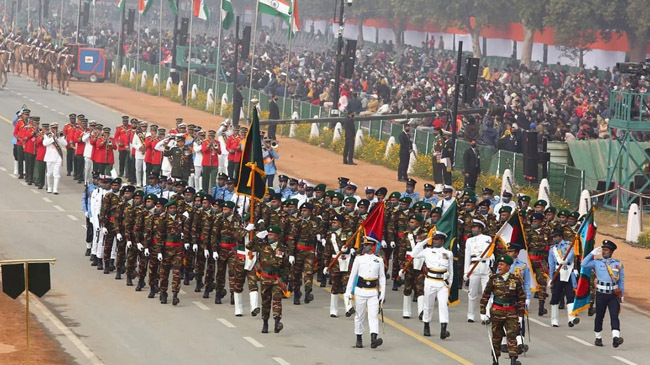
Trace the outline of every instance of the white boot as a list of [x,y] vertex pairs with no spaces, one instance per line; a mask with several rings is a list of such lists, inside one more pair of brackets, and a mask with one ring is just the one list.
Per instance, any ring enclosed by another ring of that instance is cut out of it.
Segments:
[[403,298],[403,318],[407,319],[411,317],[411,297],[409,296],[404,295]]
[[52,191],[53,189],[53,194],[59,195],[58,194],[58,187],[60,179],[55,177],[53,179],[53,186]]
[[243,308],[242,297],[242,293],[234,293],[234,296],[235,316],[239,317],[243,316]]
[[559,304],[555,304],[557,305],[551,305],[551,323],[553,327],[559,327]]
[[421,321],[422,320],[424,307],[424,297],[425,296],[421,295],[417,297],[417,307],[418,317]]
[[16,161],[14,161],[14,168],[13,173],[14,175],[18,175],[18,162]]
[[573,309],[573,303],[566,305],[567,310],[568,322],[568,326],[571,327],[580,323],[580,318],[571,315],[571,313]]
[[260,311],[259,304],[259,299],[258,292],[256,291],[252,291],[250,292],[249,293],[250,304],[251,310],[251,314],[252,316],[256,316],[259,312]]
[[339,299],[338,294],[331,294],[330,299],[330,317],[334,318],[338,317],[338,305]]
[[52,180],[53,182],[53,176],[49,175],[46,175],[46,181],[47,189],[47,193],[52,193],[52,189],[53,185]]
[[348,317],[352,316],[355,312],[356,311],[353,306],[352,303],[351,297],[348,295],[344,294],[344,304],[346,317]]

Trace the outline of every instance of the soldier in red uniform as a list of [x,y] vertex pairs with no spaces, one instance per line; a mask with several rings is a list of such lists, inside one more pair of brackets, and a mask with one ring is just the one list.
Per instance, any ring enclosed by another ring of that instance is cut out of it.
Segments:
[[158,126],[153,123],[150,127],[150,131],[145,138],[145,148],[146,148],[144,161],[145,165],[146,176],[150,176],[152,173],[152,155],[154,150],[155,144],[152,144],[152,142],[157,136]]
[[24,153],[24,144],[21,138],[20,139],[23,128],[28,124],[28,119],[30,115],[30,109],[24,109],[19,117],[19,119],[14,126],[14,130],[13,135],[16,139],[16,158],[18,166],[17,171],[19,180],[24,178],[24,164],[25,160]]
[[85,143],[82,139],[84,132],[88,125],[88,120],[84,118],[80,122],[75,129],[75,133],[73,139],[75,144],[74,167],[74,177],[80,185],[84,182],[84,155]]
[[41,129],[36,138],[36,158],[34,170],[34,183],[39,189],[43,189],[45,183],[46,165],[44,159],[47,147],[43,145],[43,138],[46,133],[49,132],[49,124],[45,123],[41,125]]
[[102,136],[94,140],[93,144],[95,148],[94,153],[95,157],[94,161],[97,167],[96,167],[95,171],[102,174],[110,175],[114,161],[114,153],[115,145],[114,141],[110,137],[110,128],[104,126]]
[[221,151],[219,142],[215,139],[217,131],[211,130],[208,133],[208,139],[202,143],[201,150],[203,155],[202,158],[202,183],[203,191],[210,192],[213,185],[215,185],[216,176],[218,171],[218,162]]
[[126,116],[122,116],[122,125],[117,127],[113,138],[116,142],[119,156],[119,169],[118,174],[120,177],[124,176],[124,172],[125,172],[128,153],[127,149],[129,141],[127,141],[128,135],[127,137],[126,133],[129,129],[129,116],[124,115]]
[[40,117],[35,116],[30,118],[30,123],[23,128],[20,134],[23,144],[25,163],[25,180],[29,186],[33,184],[33,178],[36,155],[36,136],[38,132]]
[[81,118],[84,117],[82,113],[78,116],[73,113],[69,115],[69,122],[63,127],[62,132],[64,133],[67,144],[66,149],[66,158],[67,176],[71,176],[71,175],[74,170],[74,159],[75,149],[74,138],[76,131],[75,127],[77,118]]

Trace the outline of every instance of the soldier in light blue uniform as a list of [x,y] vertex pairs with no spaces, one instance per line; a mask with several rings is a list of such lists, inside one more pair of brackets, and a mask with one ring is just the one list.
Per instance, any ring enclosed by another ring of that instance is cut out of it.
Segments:
[[285,189],[281,190],[282,197],[283,201],[289,199],[297,193],[298,184],[298,180],[294,178],[290,178],[292,179],[289,179],[289,187]]
[[490,208],[493,212],[496,204],[499,203],[500,199],[498,197],[494,197],[494,190],[493,190],[489,188],[484,188],[482,192],[482,196],[483,200],[489,200],[490,202]]
[[343,177],[338,177],[339,187],[339,188],[334,191],[343,194],[345,193],[345,189],[347,186],[350,180],[349,178]]
[[434,194],[434,187],[432,184],[426,183],[424,185],[424,195],[420,201],[428,203],[435,207],[439,199],[439,195]]
[[91,220],[92,216],[92,212],[90,208],[90,198],[93,191],[97,187],[99,175],[100,174],[94,173],[93,174],[91,183],[86,184],[82,198],[82,210],[85,214],[86,220],[86,228],[87,232],[86,237],[86,249],[85,256],[90,256],[91,252],[91,248],[94,230],[95,227],[92,226]]
[[[519,242],[511,242],[507,250],[507,254],[513,258],[513,263],[510,268],[510,273],[518,277],[522,280],[524,289],[526,293],[526,299],[525,303],[527,309],[530,305],[531,293],[531,287],[532,277],[530,269],[527,262],[523,261],[518,258],[520,250],[524,248]],[[524,344],[525,332],[525,323],[524,318],[519,318],[520,326],[519,332],[517,336],[517,345],[519,354],[528,351],[529,347],[527,344]]]
[[226,184],[226,188],[223,191],[223,196],[218,196],[214,199],[222,199],[225,201],[231,201],[234,194],[235,180],[235,179],[230,178],[232,179],[227,180]]
[[283,202],[285,199],[284,197],[288,194],[287,191],[290,191],[288,185],[289,178],[285,175],[279,175],[278,178],[279,184],[277,190],[276,188],[276,193],[280,193],[283,198],[282,197]]
[[[568,326],[572,327],[580,322],[580,319],[571,315],[575,295],[574,290],[577,285],[577,279],[574,271],[574,250],[569,243],[563,240],[563,230],[555,228],[551,234],[551,238],[554,245],[550,249],[548,258],[549,260],[549,280],[554,280],[551,287],[551,323],[553,327],[559,327],[559,304],[562,297],[566,297],[566,304],[568,319]],[[556,277],[554,272],[560,270]]]
[[[582,263],[582,267],[588,269],[593,269],[596,275],[597,284],[596,289],[596,314],[594,328],[596,338],[595,343],[596,346],[603,346],[602,339],[603,319],[607,310],[609,310],[612,330],[613,346],[616,347],[620,346],[624,341],[620,334],[620,322],[618,317],[621,303],[624,301],[624,271],[622,262],[611,257],[617,247],[615,243],[605,239],[602,246],[595,249],[585,257]],[[597,259],[594,257],[602,253],[603,258]]]
[[221,173],[217,175],[217,181],[216,185],[212,187],[211,194],[214,199],[220,199],[225,200],[223,197],[225,196],[226,186],[226,181],[228,180],[228,176],[224,173]]
[[417,183],[414,179],[410,178],[408,178],[406,182],[406,190],[401,195],[401,197],[408,197],[412,199],[412,202],[416,202],[420,200],[420,194],[417,192],[415,192],[415,186]]
[[160,197],[162,192],[162,189],[158,183],[158,176],[153,174],[148,177],[148,180],[149,184],[145,186],[144,191],[145,196],[151,194],[153,194],[157,196],[155,197]]

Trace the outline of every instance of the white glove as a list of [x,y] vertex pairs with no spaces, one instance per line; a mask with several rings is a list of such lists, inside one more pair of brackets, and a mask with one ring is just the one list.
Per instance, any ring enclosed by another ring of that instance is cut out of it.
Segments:
[[409,241],[413,241],[412,242],[414,241],[414,237],[412,233],[409,233],[407,237],[408,237]]
[[151,256],[150,255],[150,253],[148,248],[146,248],[145,247],[144,252],[145,257]]
[[523,327],[523,317],[519,317],[518,316],[519,320],[520,327]]
[[87,212],[85,212],[85,217],[88,218],[89,218],[89,213]]
[[322,237],[320,233],[316,235],[316,239],[319,241],[321,241]]
[[186,251],[190,249],[190,245],[189,243],[185,243],[184,246],[184,247]]
[[106,227],[102,227],[102,231],[103,235],[107,235],[108,233],[108,231]]
[[404,278],[405,272],[403,269],[400,269],[398,273],[398,275],[400,278]]
[[489,320],[489,317],[485,314],[481,314],[480,317],[482,322],[485,322]]
[[195,254],[198,250],[198,244],[193,244],[192,247],[193,252],[195,252]]
[[182,215],[187,219],[188,217],[189,219],[189,212],[185,211]]
[[255,225],[252,223],[248,223],[246,227],[245,226],[245,230],[249,232],[254,230],[255,229]]
[[445,272],[443,275],[443,280],[447,281],[450,277],[450,276],[449,272]]
[[209,257],[209,250],[205,249],[204,250],[204,256],[207,260]]
[[136,245],[138,250],[141,251],[143,251],[144,247],[142,244],[143,243],[137,243]]
[[157,257],[158,261],[162,262],[163,260],[163,255],[162,253],[158,253]]
[[295,262],[295,258],[292,254],[290,257],[289,255],[289,262],[292,266]]
[[326,240],[325,239],[321,239],[321,243],[324,248],[326,245]]
[[467,274],[464,274],[463,277],[463,282],[467,282],[468,281],[468,277]]
[[127,241],[126,245],[127,249],[131,249],[132,245],[132,241]]
[[263,231],[258,232],[256,235],[257,238],[262,239],[266,238],[268,236],[268,232],[267,230],[263,230]]
[[116,237],[118,241],[122,241],[123,240],[123,236],[119,233],[117,233]]
[[355,255],[355,251],[356,252],[354,248],[353,248],[351,249],[350,250],[350,255]]
[[256,222],[259,224],[263,224],[264,223],[264,219],[260,219]]
[[529,308],[530,303],[530,299],[526,299],[525,302],[525,307],[528,308]]
[[385,240],[382,240],[381,243],[381,247],[385,249],[386,247],[387,249],[387,244]]
[[326,266],[323,270],[323,275],[327,275],[329,272],[328,266],[327,268]]
[[332,233],[330,237],[332,243],[335,244],[336,244],[336,234],[334,233]]
[[213,259],[216,261],[217,260],[219,256],[217,252],[213,252]]
[[602,254],[602,246],[600,246],[592,250],[591,254],[594,256],[596,256]]
[[621,303],[624,303],[624,296],[621,296]]
[[394,249],[396,246],[395,242],[393,241],[391,241],[390,246],[392,246],[390,247]]
[[576,269],[574,269],[573,272],[576,277],[579,277],[579,271]]

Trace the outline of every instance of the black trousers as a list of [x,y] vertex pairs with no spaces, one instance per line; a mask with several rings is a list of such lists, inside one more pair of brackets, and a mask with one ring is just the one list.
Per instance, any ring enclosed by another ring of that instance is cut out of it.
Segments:
[[127,166],[127,180],[130,182],[135,184],[136,180],[135,165],[135,156],[133,155],[128,155]]
[[129,154],[129,150],[119,150],[119,167],[118,176],[123,177],[126,169],[127,159]]
[[268,138],[275,140],[276,138],[277,125],[269,125],[268,130]]
[[470,188],[471,190],[475,190],[476,187],[477,175],[476,173],[469,173],[469,176],[465,176],[464,178],[464,182],[465,188]]
[[351,163],[353,162],[354,152],[354,139],[352,138],[353,139],[346,138],[345,141],[343,153],[343,162],[346,163]]
[[552,291],[550,304],[555,305],[559,304],[562,298],[566,295],[566,303],[573,303],[575,295],[574,293],[573,286],[571,280],[567,282],[560,281],[558,273],[558,277],[555,281],[552,286]]
[[400,155],[399,157],[398,172],[398,179],[402,179],[406,180],[408,177],[408,166],[410,158],[411,157],[407,154],[408,155]]
[[66,163],[68,175],[74,172],[74,160],[75,150],[70,148],[66,150]]
[[33,183],[34,169],[35,165],[36,155],[34,154],[24,152],[25,168],[25,181],[29,183]]
[[79,154],[74,156],[74,174],[75,180],[80,181],[84,181],[84,167],[85,163],[83,154]]
[[594,332],[601,332],[603,328],[603,322],[606,310],[609,310],[611,327],[612,330],[620,330],[619,312],[620,308],[620,304],[616,295],[612,294],[606,294],[598,292],[596,294],[596,314],[594,326]]

